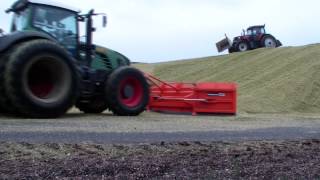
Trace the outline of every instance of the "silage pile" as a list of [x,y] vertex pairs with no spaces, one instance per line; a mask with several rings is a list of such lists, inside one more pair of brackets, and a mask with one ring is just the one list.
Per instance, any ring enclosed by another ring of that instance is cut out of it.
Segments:
[[215,57],[211,57],[165,63],[155,65],[154,74],[162,79],[172,81],[197,82],[203,81],[226,82],[236,82],[238,85],[238,112],[257,113],[320,113],[320,44],[300,47],[289,47],[273,49],[260,49],[247,52]]

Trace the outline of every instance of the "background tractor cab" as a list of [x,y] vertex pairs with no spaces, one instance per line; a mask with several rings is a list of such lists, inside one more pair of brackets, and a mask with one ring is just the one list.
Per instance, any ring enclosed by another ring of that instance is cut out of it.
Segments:
[[254,41],[259,41],[261,40],[263,35],[266,34],[265,27],[266,26],[251,26],[253,27],[249,27],[246,32],[248,33],[244,34],[244,37],[248,38],[249,40],[252,39]]
[[[105,27],[108,19],[102,14],[98,14],[91,10],[86,14],[80,14],[79,10],[55,2],[36,0],[18,0],[5,12],[13,14],[11,32],[0,37],[0,112],[34,118],[54,118],[63,115],[68,109],[74,105],[81,111],[88,113],[100,113],[107,109],[118,115],[137,115],[144,111],[149,99],[149,93],[148,84],[143,73],[133,67],[129,67],[130,63],[129,59],[118,52],[92,43],[92,36],[94,31],[93,16],[103,15],[102,22]],[[81,43],[79,29],[81,28],[80,23],[85,23],[85,41]]]

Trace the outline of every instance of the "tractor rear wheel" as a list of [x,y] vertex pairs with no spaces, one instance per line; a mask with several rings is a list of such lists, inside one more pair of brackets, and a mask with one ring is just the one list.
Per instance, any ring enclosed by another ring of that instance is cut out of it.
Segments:
[[82,102],[78,102],[76,105],[77,108],[81,111],[85,113],[94,114],[98,114],[104,112],[108,107],[108,106],[104,98],[101,98],[97,97],[92,100],[88,102],[84,103]]
[[247,43],[245,42],[240,42],[237,47],[239,52],[243,52],[249,50],[249,47]]
[[138,115],[144,111],[149,101],[149,86],[146,79],[143,74],[143,73],[136,69],[128,66],[124,66],[117,69],[110,75],[106,84],[105,90],[106,100],[109,106],[109,108],[115,115],[124,116],[134,116]]
[[3,54],[0,58],[0,113],[7,113],[8,109],[9,110],[7,102],[7,97],[5,92],[4,83],[3,84],[4,80],[4,74],[5,66],[7,61],[4,55]]
[[0,59],[0,109],[1,113],[3,113],[7,115],[17,115],[18,112],[16,110],[12,105],[11,100],[10,100],[6,91],[5,84],[5,75],[4,73],[9,60],[10,54],[12,54],[12,53],[18,45],[15,45],[15,46],[3,53],[3,54]]
[[5,72],[5,86],[7,94],[13,105],[19,112],[22,116],[30,118],[55,118],[65,114],[66,111],[73,106],[78,94],[79,78],[73,60],[63,48],[57,44],[48,40],[34,40],[22,44],[16,48],[10,56]]
[[277,47],[277,42],[275,38],[269,35],[265,36],[262,40],[262,47],[270,48],[274,48]]

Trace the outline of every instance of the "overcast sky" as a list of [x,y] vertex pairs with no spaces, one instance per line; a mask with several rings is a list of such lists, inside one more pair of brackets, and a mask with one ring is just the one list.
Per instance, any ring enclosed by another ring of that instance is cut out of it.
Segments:
[[[106,29],[101,28],[101,18],[95,20],[98,30],[94,35],[94,42],[118,51],[129,57],[132,61],[149,62],[155,62],[218,55],[215,45],[215,43],[223,38],[225,33],[231,38],[240,35],[243,29],[251,25],[266,24],[267,32],[272,34],[277,38],[286,46],[296,46],[320,42],[320,25],[319,21],[320,17],[320,0],[223,0],[114,0],[56,0],[80,9],[84,12],[88,11],[90,7],[95,8],[97,12],[105,12],[108,16],[108,25]],[[5,8],[10,6],[15,1],[11,0],[1,0],[0,15],[0,26],[8,33],[11,15],[4,13]]]

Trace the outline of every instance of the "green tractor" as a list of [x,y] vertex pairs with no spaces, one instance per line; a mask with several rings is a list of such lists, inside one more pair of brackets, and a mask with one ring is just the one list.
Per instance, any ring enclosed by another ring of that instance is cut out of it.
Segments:
[[[0,36],[0,111],[5,114],[30,118],[55,118],[64,114],[73,106],[86,113],[100,113],[108,109],[116,115],[125,116],[135,116],[144,111],[149,99],[149,89],[147,81],[143,73],[131,66],[128,58],[118,52],[92,44],[92,35],[95,30],[93,26],[93,17],[102,14],[97,14],[92,10],[86,14],[80,14],[78,10],[64,6],[36,0],[18,0],[5,12],[14,14],[11,29],[11,33]],[[85,23],[86,28],[85,35],[85,42],[81,42],[79,30],[81,23]],[[107,22],[106,16],[102,16],[104,27]]]

